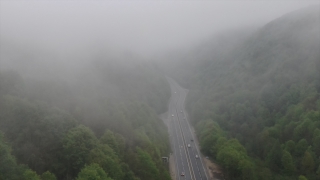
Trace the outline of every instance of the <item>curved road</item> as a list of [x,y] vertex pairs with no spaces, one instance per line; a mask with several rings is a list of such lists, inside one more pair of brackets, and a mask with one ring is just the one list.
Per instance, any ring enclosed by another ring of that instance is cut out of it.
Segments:
[[[187,114],[184,108],[185,99],[188,91],[184,89],[178,85],[175,81],[170,78],[167,78],[171,88],[172,95],[169,104],[169,118],[168,127],[173,154],[174,158],[175,158],[176,180],[208,180],[206,172],[205,167],[202,161],[202,157],[200,154],[199,148],[195,142],[195,138],[191,127],[189,123]],[[184,176],[180,176],[183,172]],[[195,158],[197,154],[198,158]],[[190,147],[187,145],[190,144]]]

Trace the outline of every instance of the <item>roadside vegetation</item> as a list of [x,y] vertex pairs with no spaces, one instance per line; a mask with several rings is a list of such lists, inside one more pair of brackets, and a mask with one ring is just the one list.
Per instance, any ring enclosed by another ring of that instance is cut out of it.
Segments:
[[175,55],[176,60],[171,66],[167,66],[167,72],[181,84],[190,90],[187,101],[187,108],[198,135],[203,153],[216,160],[224,169],[227,179],[240,180],[279,180],[306,179],[313,180],[320,179],[320,42],[319,35],[320,23],[318,6],[292,12],[277,19],[256,30],[244,30],[223,33],[196,48],[181,55]]
[[82,180],[86,179],[121,180],[169,180],[170,178],[167,165],[163,163],[161,157],[169,155],[169,143],[166,128],[162,121],[158,118],[157,114],[165,111],[170,93],[169,85],[158,69],[154,65],[146,63],[118,64],[105,58],[104,60],[96,61],[78,74],[78,81],[74,80],[70,83],[57,79],[25,79],[17,71],[0,71],[0,179],[21,180],[38,180],[73,179]]

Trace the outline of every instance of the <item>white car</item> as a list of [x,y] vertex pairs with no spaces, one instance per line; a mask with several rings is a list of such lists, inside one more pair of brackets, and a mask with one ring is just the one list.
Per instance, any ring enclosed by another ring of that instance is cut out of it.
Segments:
[[172,113],[172,118],[174,116]]
[[200,156],[196,155],[195,158],[198,159],[199,157]]
[[190,144],[187,145],[189,149],[191,146]]

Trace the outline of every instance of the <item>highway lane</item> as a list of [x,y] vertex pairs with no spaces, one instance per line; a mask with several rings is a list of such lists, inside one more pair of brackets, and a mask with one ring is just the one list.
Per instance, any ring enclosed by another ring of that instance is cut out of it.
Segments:
[[[167,79],[170,84],[172,95],[169,105],[169,113],[170,119],[169,126],[169,130],[171,145],[173,150],[173,154],[175,159],[176,171],[176,179],[181,180],[208,180],[205,167],[203,163],[199,148],[195,142],[195,138],[190,125],[188,121],[188,117],[186,112],[184,108],[185,99],[188,91],[182,88],[170,78]],[[186,176],[180,176],[183,171]],[[187,147],[189,143],[191,147]],[[198,158],[195,157],[198,155]]]
[[[192,162],[194,168],[193,170],[197,180],[207,180],[206,171],[205,172],[205,167],[203,164],[199,150],[196,143],[195,142],[195,138],[190,126],[187,115],[184,109],[184,105],[186,94],[187,94],[186,91],[181,88],[181,92],[183,95],[181,96],[185,97],[180,101],[179,100],[179,104],[178,108],[181,108],[181,113],[183,117],[181,122],[183,129],[184,127],[185,135],[185,139],[189,140],[189,142],[191,146],[189,149],[189,155]],[[196,158],[196,155],[198,155],[198,158]]]
[[[176,179],[179,180],[185,180],[183,179],[189,180],[193,180],[191,177],[190,172],[191,172],[189,167],[190,165],[188,162],[187,158],[187,154],[184,143],[180,128],[178,123],[179,123],[178,115],[176,109],[177,101],[179,97],[179,94],[175,93],[175,88],[174,90],[172,86],[172,94],[173,94],[170,100],[169,107],[169,114],[170,118],[169,127],[169,131],[172,149],[174,150],[173,154],[175,158],[176,170]],[[181,172],[185,174],[185,176],[181,176]]]

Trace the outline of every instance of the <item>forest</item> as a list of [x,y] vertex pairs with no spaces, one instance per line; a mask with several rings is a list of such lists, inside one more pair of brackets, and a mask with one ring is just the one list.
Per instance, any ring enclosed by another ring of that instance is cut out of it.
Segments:
[[196,47],[184,52],[174,53],[167,57],[171,62],[162,64],[168,73],[182,85],[190,90],[187,101],[187,109],[191,117],[191,121],[195,127],[203,153],[222,166],[226,179],[239,180],[315,180],[320,179],[320,44],[319,32],[320,26],[319,6],[314,6],[289,13],[274,20],[257,29],[245,28],[221,33]]
[[[33,78],[32,76],[22,76],[19,71],[7,70],[1,70],[0,76],[0,179],[21,180],[43,180],[68,179],[85,180],[89,179],[118,180],[169,180],[168,165],[162,162],[161,156],[168,156],[170,150],[168,137],[166,128],[163,122],[158,118],[158,114],[166,111],[167,102],[170,96],[170,90],[169,85],[159,69],[152,63],[137,61],[130,56],[122,57],[126,61],[121,61],[115,57],[111,58],[106,55],[90,62],[90,64],[76,74],[71,83],[56,77]],[[6,51],[1,56],[12,57],[18,62],[22,56],[16,55],[23,52],[15,51]]]
[[[197,137],[190,140],[194,143],[199,142],[202,154],[194,157],[199,160],[205,156],[222,168],[225,180],[320,180],[320,5],[311,5],[315,1],[227,1],[160,1],[79,1],[0,1],[0,180],[171,180],[169,164],[162,161],[162,157],[172,155],[167,127],[159,116],[167,111],[171,93],[167,77],[171,78],[188,91],[185,107],[188,114],[181,110],[193,126]],[[182,160],[178,176],[188,179]],[[184,140],[184,150],[189,149]]]

